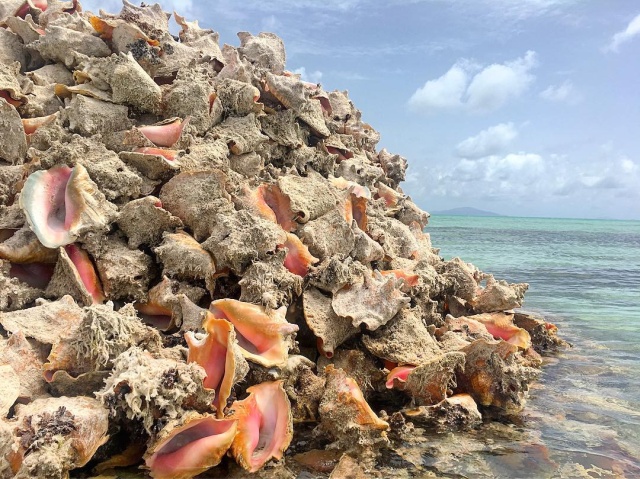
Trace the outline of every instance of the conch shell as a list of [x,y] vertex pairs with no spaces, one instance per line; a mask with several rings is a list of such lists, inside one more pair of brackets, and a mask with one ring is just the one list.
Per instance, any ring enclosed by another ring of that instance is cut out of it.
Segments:
[[19,203],[24,212],[30,226],[45,247],[55,248],[73,243],[83,234],[90,231],[98,232],[108,230],[108,226],[116,215],[116,207],[108,201],[89,176],[86,169],[79,163],[73,168],[63,165],[57,165],[48,170],[34,172],[27,178],[20,196]]

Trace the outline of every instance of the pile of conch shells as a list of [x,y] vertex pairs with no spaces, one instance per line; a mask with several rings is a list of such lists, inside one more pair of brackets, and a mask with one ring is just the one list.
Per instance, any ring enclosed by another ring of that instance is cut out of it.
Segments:
[[240,33],[240,46],[219,45],[218,34],[176,15],[180,37],[169,34],[168,17],[158,5],[136,6],[125,1],[119,15],[85,12],[77,0],[6,0],[0,6],[0,477],[66,477],[132,467],[155,478],[188,478],[222,468],[228,478],[265,470],[277,477],[294,477],[295,467],[334,477],[359,468],[370,477],[382,474],[373,461],[377,448],[388,447],[411,424],[440,431],[478,426],[486,412],[509,415],[522,410],[528,386],[542,363],[537,351],[559,345],[554,326],[541,319],[511,310],[520,306],[527,284],[506,284],[460,260],[443,261],[424,230],[429,216],[400,191],[407,166],[405,158],[375,148],[380,135],[365,122],[344,91],[327,92],[285,70],[285,48],[277,35]]

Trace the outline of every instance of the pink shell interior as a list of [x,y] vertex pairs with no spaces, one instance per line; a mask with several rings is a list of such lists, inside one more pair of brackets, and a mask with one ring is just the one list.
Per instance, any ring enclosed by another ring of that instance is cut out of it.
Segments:
[[55,248],[72,243],[75,238],[70,233],[71,226],[77,221],[79,214],[79,209],[70,199],[68,192],[68,185],[73,179],[74,170],[65,165],[57,165],[46,171],[38,171],[31,174],[26,181],[21,194],[20,201],[34,232],[43,245],[50,248]]
[[390,389],[394,388],[394,380],[397,380],[403,383],[407,381],[408,376],[415,368],[415,366],[400,366],[391,370],[387,376],[386,385],[387,388]]
[[316,263],[320,260],[311,255],[308,249],[296,235],[287,232],[287,239],[284,245],[288,251],[284,261],[284,267],[292,273],[302,277],[306,276],[311,265]]
[[170,147],[176,143],[179,139],[185,126],[189,123],[190,117],[188,117],[183,121],[178,119],[171,123],[163,125],[155,125],[139,127],[138,130],[149,140],[158,146],[166,147]]
[[74,244],[71,244],[64,247],[67,254],[77,270],[78,276],[93,299],[94,304],[97,303],[103,303],[105,299],[100,280],[97,274],[93,263],[87,253],[79,247]]
[[161,156],[170,162],[176,160],[178,151],[177,150],[165,149],[149,147],[135,148],[135,152],[144,154]]
[[239,346],[248,353],[247,357],[259,362],[280,363],[285,361],[288,353],[288,346],[284,339],[284,335],[289,334],[298,330],[298,326],[285,322],[277,322],[267,315],[264,309],[260,306],[231,299],[223,299],[212,302],[209,309],[216,318],[227,320],[234,325]]
[[211,456],[215,455],[221,459],[230,446],[236,432],[236,420],[222,420],[208,417],[192,422],[173,435],[163,444],[156,448],[156,452],[146,460],[146,464],[151,470],[151,476],[157,479],[171,478],[180,474],[193,473],[194,476],[214,465],[207,466],[207,462],[211,462]]
[[188,362],[196,362],[204,368],[207,375],[203,383],[205,388],[215,390],[214,406],[220,415],[226,404],[231,389],[235,367],[233,352],[228,345],[233,326],[227,321],[223,319],[216,319],[209,313],[210,318],[204,324],[207,335],[201,340],[197,339],[193,333],[184,334],[189,349],[188,356]]

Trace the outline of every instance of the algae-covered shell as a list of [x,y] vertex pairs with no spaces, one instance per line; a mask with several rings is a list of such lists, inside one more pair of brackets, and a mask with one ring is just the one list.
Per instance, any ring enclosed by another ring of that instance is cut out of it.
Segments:
[[80,236],[88,231],[101,232],[107,230],[110,223],[116,216],[116,207],[107,201],[82,165],[78,164],[72,169],[64,165],[56,166],[46,171],[42,170],[31,174],[25,183],[20,198],[20,205],[24,211],[28,222],[42,244],[50,248],[54,248],[72,243]]
[[237,433],[237,421],[230,419],[217,419],[212,415],[202,415],[197,413],[189,412],[177,420],[171,421],[158,433],[155,441],[147,450],[145,457],[145,463],[153,479],[190,479],[219,464],[229,449]]
[[[16,406],[16,415],[23,426],[18,433],[20,439],[21,453],[24,458],[16,477],[68,477],[69,471],[83,466],[88,463],[99,447],[107,441],[108,411],[97,400],[87,397],[53,397],[37,399],[29,404]],[[34,447],[36,441],[40,442]]]
[[256,472],[271,458],[278,460],[282,458],[293,437],[293,421],[290,403],[281,381],[260,383],[247,389],[250,394],[247,399],[235,402],[232,406],[233,412],[229,418],[238,420],[238,432],[231,446],[231,454],[242,467],[250,472]]

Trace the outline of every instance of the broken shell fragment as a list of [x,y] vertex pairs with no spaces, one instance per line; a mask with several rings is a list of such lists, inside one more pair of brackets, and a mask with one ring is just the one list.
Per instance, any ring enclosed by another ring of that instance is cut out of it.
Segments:
[[234,325],[238,342],[244,356],[248,360],[266,367],[280,366],[287,361],[290,337],[299,329],[297,325],[288,323],[285,318],[286,311],[284,307],[268,313],[264,307],[231,299],[221,299],[212,302],[209,309],[216,318],[225,319]]
[[55,263],[57,258],[57,252],[53,249],[44,247],[37,238],[35,234],[28,226],[24,226],[16,231],[7,239],[0,244],[0,259],[8,260],[13,263]]
[[235,402],[232,406],[233,412],[229,417],[238,421],[238,431],[231,447],[231,454],[242,467],[250,472],[257,472],[269,459],[281,460],[293,437],[293,421],[290,402],[284,389],[282,381],[260,383],[247,389],[250,394],[247,399]]
[[48,170],[42,170],[31,174],[25,183],[19,200],[30,226],[42,244],[50,248],[55,248],[72,243],[83,234],[90,231],[102,232],[107,230],[109,224],[116,215],[116,207],[107,200],[90,178],[85,167],[78,163],[73,169],[65,165],[55,166]]
[[203,327],[206,333],[203,337],[198,337],[192,332],[186,332],[185,337],[189,350],[187,362],[195,362],[201,365],[207,374],[204,383],[205,388],[216,390],[213,404],[216,409],[218,417],[223,417],[225,408],[233,386],[237,382],[246,376],[249,368],[238,347],[234,327],[231,323],[224,319],[216,319],[211,312],[206,312]]
[[237,433],[237,421],[228,419],[217,419],[212,415],[202,415],[191,412],[177,420],[171,421],[159,432],[155,442],[147,451],[145,455],[145,463],[153,479],[189,479],[219,464],[230,447]]

